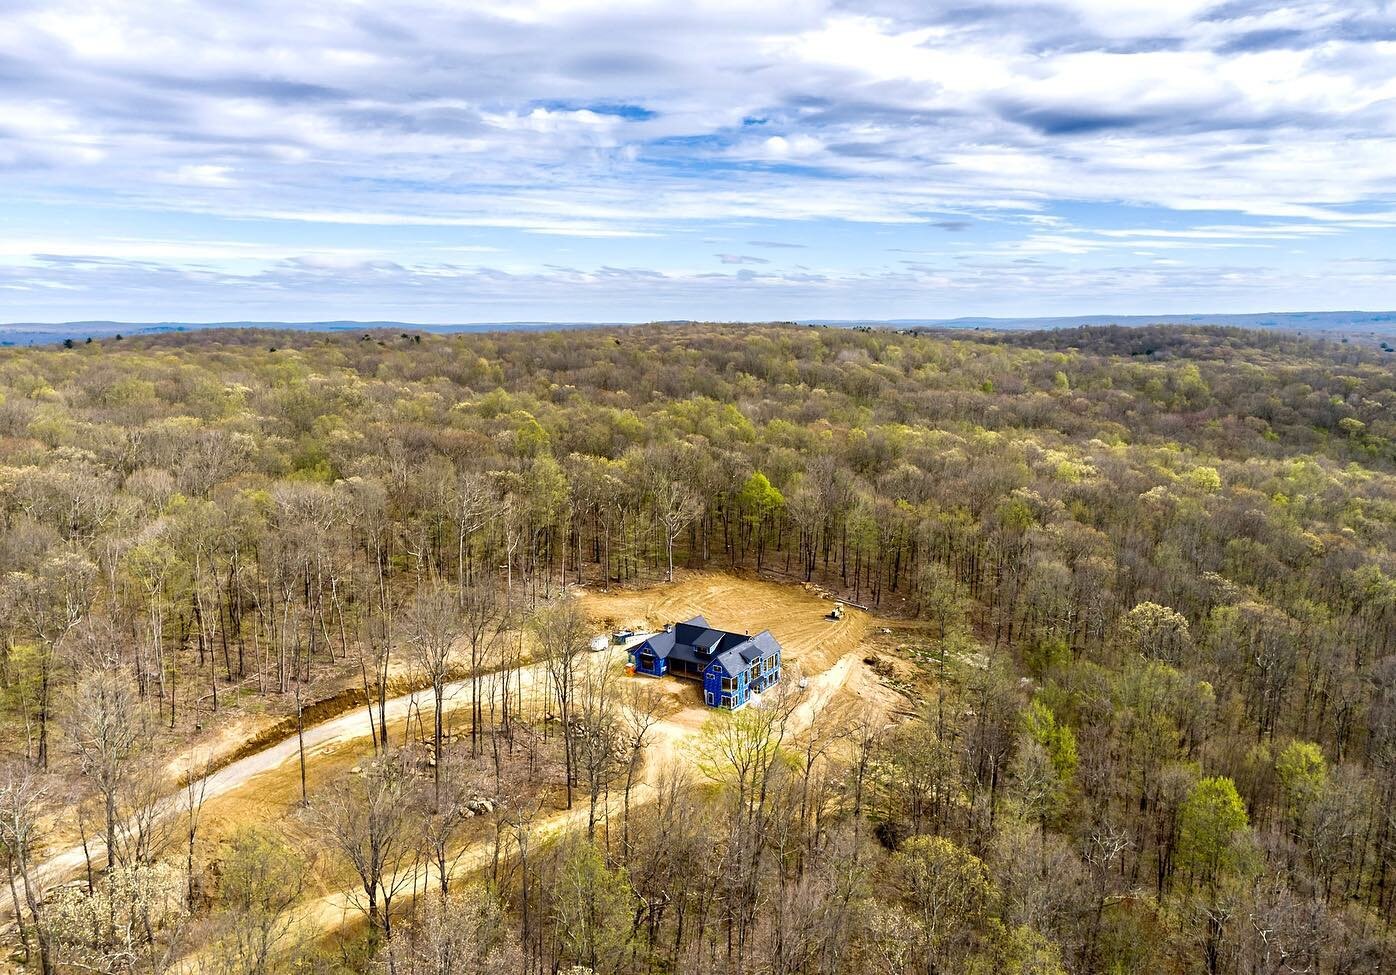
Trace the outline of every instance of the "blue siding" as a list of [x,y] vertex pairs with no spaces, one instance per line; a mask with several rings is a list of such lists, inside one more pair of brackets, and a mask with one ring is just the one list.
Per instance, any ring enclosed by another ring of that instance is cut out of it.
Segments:
[[777,652],[759,661],[761,674],[752,679],[752,687],[757,693],[768,689],[780,680],[780,654]]
[[670,675],[696,678],[702,680],[704,701],[708,706],[734,711],[746,705],[754,694],[764,692],[781,679],[781,654],[778,648],[766,657],[747,665],[735,674],[728,672],[722,659],[714,659],[700,671],[698,665],[680,660],[673,662],[655,652],[647,640],[628,651],[635,673],[653,677]]
[[[713,662],[704,673],[704,701],[710,706],[734,711],[750,701],[752,690],[749,671],[742,671],[735,675],[729,674],[719,663]],[[723,686],[729,681],[731,686]]]
[[666,660],[653,654],[650,650],[647,642],[631,649],[629,653],[636,673],[657,677],[666,676],[668,669]]

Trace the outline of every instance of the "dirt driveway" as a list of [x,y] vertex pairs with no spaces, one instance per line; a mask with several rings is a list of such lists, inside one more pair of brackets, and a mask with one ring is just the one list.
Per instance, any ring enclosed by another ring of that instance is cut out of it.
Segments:
[[[579,590],[582,609],[602,633],[623,625],[645,632],[701,614],[714,626],[739,632],[769,629],[782,645],[785,668],[791,679],[808,678],[803,701],[791,722],[792,735],[809,725],[816,712],[844,693],[867,699],[880,696],[875,680],[862,664],[860,648],[871,626],[868,614],[850,608],[838,622],[824,618],[833,604],[799,584],[782,584],[712,572],[681,573],[674,583],[606,592]],[[292,803],[268,799],[299,797],[299,743],[294,735],[220,769],[205,780],[205,812],[211,820],[266,821],[285,817]],[[304,729],[307,764],[313,781],[370,751],[370,731],[366,712],[360,708]],[[667,677],[659,682],[675,698],[656,731],[646,766],[651,770],[680,753],[680,745],[697,733],[713,712],[702,705],[695,683]],[[80,875],[85,862],[81,845],[55,852],[34,870],[34,878],[46,889]],[[353,911],[348,893],[331,893],[308,904],[308,917],[318,926],[334,929]],[[393,698],[388,705],[388,723],[401,729],[415,712],[429,726],[432,701],[428,690]],[[546,676],[542,665],[532,664],[492,678],[509,679],[522,699],[541,707]],[[468,683],[449,685],[445,710],[468,707]],[[593,663],[619,668],[625,653],[617,647],[592,658]],[[548,818],[545,829],[561,829],[577,814],[575,810]],[[471,849],[460,861],[458,870],[465,873],[478,863],[478,851]],[[182,793],[164,801],[167,815],[181,810]],[[94,860],[101,862],[104,853],[99,842],[88,840]],[[8,903],[0,903],[0,918],[8,917]],[[620,677],[627,680],[651,680],[644,677]]]

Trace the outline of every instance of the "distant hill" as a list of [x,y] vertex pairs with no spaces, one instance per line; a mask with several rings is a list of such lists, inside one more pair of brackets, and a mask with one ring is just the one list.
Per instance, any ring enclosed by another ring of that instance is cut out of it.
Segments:
[[[1288,312],[1245,314],[1208,314],[1133,316],[1094,315],[1034,318],[963,317],[948,319],[801,319],[800,324],[838,327],[925,328],[1025,331],[1107,325],[1134,327],[1150,325],[1216,325],[1299,331],[1308,333],[1396,335],[1396,311],[1339,311],[1331,312]],[[60,323],[22,323],[0,324],[0,345],[14,346],[97,339],[221,328],[301,330],[305,331],[408,330],[439,333],[510,331],[541,331],[609,327],[635,323],[609,322],[553,322],[531,321],[428,324],[388,321],[357,321],[339,320],[310,322],[238,321],[200,323],[84,321]]]
[[1094,315],[1034,318],[1010,318],[966,317],[950,319],[846,320],[816,320],[812,323],[836,326],[870,325],[903,328],[921,327],[996,330],[1037,330],[1109,325],[1133,327],[1152,325],[1216,325],[1263,329],[1281,329],[1312,332],[1396,332],[1396,311],[1335,311],[1331,312],[1285,312],[1242,314],[1137,315],[1131,316]]
[[83,321],[59,323],[22,323],[0,324],[0,345],[27,345],[60,342],[68,338],[80,343],[88,338],[98,339],[225,328],[311,331],[318,332],[396,330],[410,330],[442,333],[508,331],[544,331],[604,327],[626,323],[590,322],[497,322],[442,324],[423,324],[389,321],[357,321],[340,320],[315,322],[237,321],[197,323],[189,322],[144,322]]

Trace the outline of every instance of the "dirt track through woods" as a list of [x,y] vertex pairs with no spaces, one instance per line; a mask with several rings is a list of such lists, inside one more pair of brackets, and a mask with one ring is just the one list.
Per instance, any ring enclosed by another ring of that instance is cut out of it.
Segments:
[[[700,705],[687,708],[654,724],[645,752],[644,767],[631,793],[632,812],[655,799],[656,774],[668,765],[692,763],[684,744],[692,742],[715,711]],[[856,688],[855,678],[864,672],[858,653],[850,653],[837,660],[834,666],[807,681],[785,727],[786,744],[810,728],[817,715],[823,714],[842,692]],[[362,891],[350,889],[321,896],[306,904],[299,922],[322,934],[332,933],[363,921]],[[534,823],[530,831],[531,843],[558,836],[571,829],[584,829],[590,811],[584,795],[580,795],[573,809],[555,812]],[[493,838],[470,842],[455,852],[447,875],[454,880],[489,868],[494,854]],[[439,874],[434,864],[424,864],[395,878],[394,886],[409,893],[398,895],[406,900],[411,891],[435,890]],[[612,795],[609,808],[598,806],[598,819],[620,815],[622,798]]]
[[[579,593],[583,610],[603,630],[626,625],[645,632],[701,613],[716,627],[742,632],[769,629],[781,643],[788,678],[800,673],[810,681],[790,722],[789,734],[796,735],[809,726],[817,712],[845,692],[866,700],[881,698],[884,691],[862,665],[860,648],[870,626],[867,614],[850,608],[838,622],[824,619],[833,603],[799,585],[780,584],[717,573],[682,573],[675,583],[607,593],[588,590]],[[298,776],[299,743],[294,735],[228,765],[204,779],[206,804],[222,798],[256,804],[256,796],[267,784],[266,776]],[[680,744],[696,735],[713,712],[702,706],[695,684],[669,677],[659,682],[677,698],[678,708],[656,726],[646,757],[645,780],[631,800],[637,804],[648,799],[653,771],[681,754]],[[371,739],[366,709],[361,707],[305,729],[306,764],[328,763],[348,743],[361,748]],[[306,921],[323,931],[339,930],[355,911],[352,892],[339,892],[316,898],[306,905]],[[84,870],[84,852],[80,845],[54,853],[31,873],[45,890],[79,876]],[[415,711],[429,724],[433,701],[429,690],[399,696],[388,702],[388,723],[401,727]],[[496,681],[508,677],[525,700],[532,694],[536,707],[546,678],[542,666],[535,664],[491,677]],[[476,843],[464,849],[452,874],[465,875],[486,865],[492,852],[490,843]],[[578,809],[547,816],[537,827],[541,835],[551,835],[576,820]],[[468,681],[448,686],[447,711],[468,705]],[[614,649],[589,659],[618,667],[624,651]],[[183,792],[164,800],[165,815],[182,813]],[[95,863],[105,857],[100,841],[88,840]],[[0,906],[0,918],[10,917],[8,898]],[[585,804],[578,807],[585,822]]]
[[[295,735],[232,763],[194,783],[196,792],[201,786],[206,808],[216,800],[256,785],[259,777],[282,770],[298,775],[299,738]],[[307,765],[312,765],[335,746],[353,742],[368,742],[372,739],[367,708],[358,707],[335,718],[306,728],[303,733]],[[80,843],[53,854],[31,871],[31,878],[45,891],[75,878],[85,871],[85,851]],[[419,713],[428,724],[435,703],[429,688],[390,699],[386,706],[386,718],[391,730]],[[507,674],[517,694],[529,695],[546,679],[542,664],[532,664],[515,670],[485,676],[485,693]],[[469,705],[469,681],[447,684],[444,711],[452,711]],[[160,802],[160,818],[183,814],[187,796],[183,790]],[[90,836],[87,847],[95,865],[101,867],[107,854],[104,841]],[[6,898],[0,901],[0,920],[13,915],[12,899]],[[623,659],[623,651],[617,648],[608,655],[615,660]]]
[[[702,615],[714,626],[739,632],[770,629],[782,645],[784,666],[797,668],[808,679],[785,727],[787,742],[803,734],[830,706],[843,699],[856,698],[890,710],[891,696],[863,664],[861,646],[871,625],[867,614],[850,608],[838,622],[824,618],[834,604],[799,585],[786,585],[716,573],[685,573],[673,584],[611,592],[586,591],[580,595],[583,611],[602,628],[630,627],[643,632],[658,629],[664,624]],[[644,755],[644,767],[631,795],[632,810],[654,799],[655,774],[669,764],[689,761],[685,743],[691,743],[715,712],[701,704],[696,683],[665,677],[659,683],[682,701],[679,709],[654,725]],[[345,890],[318,897],[307,904],[302,921],[319,932],[332,932],[362,920],[357,891]],[[572,810],[561,810],[535,823],[532,832],[534,842],[585,825],[590,810],[583,797]],[[471,842],[458,851],[448,874],[454,879],[488,868],[493,856],[493,839]],[[438,882],[434,866],[424,865],[401,883],[407,890],[431,888]],[[618,815],[620,800],[613,798],[608,815]],[[652,679],[634,675],[624,679],[644,682]]]

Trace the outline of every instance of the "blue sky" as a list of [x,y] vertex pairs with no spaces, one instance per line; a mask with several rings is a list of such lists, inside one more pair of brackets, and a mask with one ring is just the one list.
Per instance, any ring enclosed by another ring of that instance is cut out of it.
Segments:
[[0,28],[0,321],[397,319],[415,321],[918,318],[1396,308],[1396,6],[1383,0],[1269,2],[1188,0],[860,0],[769,4],[543,0],[478,5],[448,0],[9,0]]

